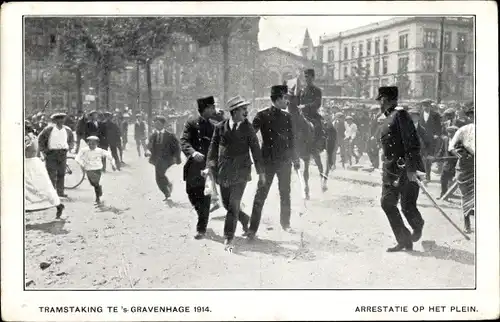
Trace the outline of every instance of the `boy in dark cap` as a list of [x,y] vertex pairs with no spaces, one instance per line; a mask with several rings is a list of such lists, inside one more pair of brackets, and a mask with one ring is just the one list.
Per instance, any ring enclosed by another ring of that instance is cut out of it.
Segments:
[[[408,112],[398,106],[398,87],[390,87],[380,87],[377,99],[380,103],[381,110],[385,117],[382,124],[380,133],[383,152],[383,165],[381,206],[386,214],[397,241],[397,245],[388,249],[387,252],[396,252],[413,249],[413,243],[421,238],[424,222],[420,213],[417,208],[417,201],[419,192],[416,171],[425,171],[420,153],[420,143],[416,129]],[[401,200],[401,209],[408,222],[413,230],[413,234],[408,230],[403,221],[397,206],[399,200]]]
[[186,192],[191,203],[195,209],[198,215],[197,232],[194,239],[202,239],[205,235],[208,223],[210,208],[211,196],[204,194],[206,179],[202,173],[206,166],[206,159],[214,130],[216,121],[211,120],[215,113],[215,101],[213,96],[197,99],[198,111],[199,115],[188,120],[185,124],[183,134],[180,140],[182,151],[187,159],[184,168],[183,178],[186,183]]
[[148,149],[145,154],[145,155],[150,157],[149,162],[155,166],[155,176],[158,187],[165,197],[164,201],[170,204],[171,206],[172,202],[170,198],[173,186],[165,174],[168,168],[174,164],[179,164],[181,163],[179,142],[175,136],[175,135],[165,130],[166,119],[162,116],[157,116],[154,122],[154,126],[156,130],[150,137],[148,141]]
[[301,90],[299,94],[299,108],[301,108],[304,115],[309,120],[314,124],[315,134],[317,144],[316,148],[321,152],[325,147],[326,140],[325,139],[325,134],[323,126],[323,119],[319,112],[322,102],[322,93],[320,89],[314,85],[314,81],[315,75],[314,69],[305,69],[304,74],[306,81],[306,87]]
[[263,171],[265,175],[264,183],[259,185],[254,200],[253,207],[248,235],[250,239],[254,237],[258,229],[264,204],[275,175],[278,177],[278,185],[280,197],[280,223],[283,229],[288,232],[292,231],[290,226],[291,206],[290,195],[291,187],[291,167],[293,163],[295,169],[300,169],[300,163],[297,152],[294,145],[295,140],[292,128],[292,120],[291,116],[288,112],[284,111],[287,107],[288,103],[288,88],[284,85],[279,85],[271,87],[271,96],[272,106],[259,111],[253,120],[253,126],[256,132],[260,131],[262,136],[262,143]]

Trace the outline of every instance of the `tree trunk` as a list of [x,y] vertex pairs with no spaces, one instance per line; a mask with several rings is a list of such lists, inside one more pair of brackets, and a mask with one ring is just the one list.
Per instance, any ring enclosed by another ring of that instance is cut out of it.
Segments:
[[229,60],[229,35],[225,35],[222,39],[223,62],[223,89],[224,87],[223,96],[223,104],[224,104],[228,101],[229,97],[228,98],[229,92],[229,75],[230,71]]
[[110,79],[109,75],[110,73],[106,63],[103,69],[104,93],[104,100],[105,110],[108,111],[110,110],[109,99],[109,94],[110,88],[109,90]]
[[146,63],[146,76],[148,96],[148,123],[147,121],[148,127],[148,135],[152,134],[151,133],[152,125],[152,94],[151,73],[151,60],[148,59]]
[[77,111],[83,110],[82,95],[82,74],[80,68],[77,68],[75,72],[76,79],[77,95],[77,99],[76,103]]
[[140,100],[140,74],[139,61],[137,61],[136,64],[136,96],[135,113],[139,113],[141,111]]
[[95,89],[95,100],[96,110],[99,111],[100,109],[100,94],[101,76],[101,72],[99,71],[97,71],[97,79]]

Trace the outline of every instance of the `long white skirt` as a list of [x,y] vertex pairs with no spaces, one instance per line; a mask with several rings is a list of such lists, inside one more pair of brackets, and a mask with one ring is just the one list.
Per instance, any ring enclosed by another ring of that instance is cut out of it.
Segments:
[[51,182],[44,163],[37,157],[25,158],[25,210],[32,211],[41,210],[57,206],[61,203],[60,199]]

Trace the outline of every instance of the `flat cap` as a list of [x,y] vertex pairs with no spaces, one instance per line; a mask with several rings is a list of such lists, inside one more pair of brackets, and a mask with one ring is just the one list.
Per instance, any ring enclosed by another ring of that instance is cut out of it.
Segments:
[[87,141],[93,141],[91,140],[98,141],[99,141],[99,138],[96,136],[89,136],[87,139]]
[[419,105],[430,106],[432,105],[433,101],[430,99],[423,99],[425,100],[421,100],[419,103]]
[[166,118],[164,116],[158,115],[159,116],[155,116],[154,121],[159,121],[163,123],[166,123]]
[[446,129],[446,131],[457,131],[458,129],[458,127],[453,125],[452,126],[448,126]]
[[443,113],[443,114],[447,115],[448,114],[454,114],[456,113],[455,109],[451,108],[446,109]]
[[89,113],[89,115],[95,114],[99,113],[95,110],[91,110]]
[[59,113],[55,113],[51,115],[51,119],[59,119],[64,118],[68,115],[65,113],[61,112]]
[[421,114],[421,110],[417,107],[412,107],[408,109],[408,113],[411,114],[416,114],[420,115]]
[[353,120],[353,117],[349,115],[344,119],[347,120]]
[[103,112],[103,115],[106,116],[111,116],[114,114],[110,113],[112,112],[107,111]]

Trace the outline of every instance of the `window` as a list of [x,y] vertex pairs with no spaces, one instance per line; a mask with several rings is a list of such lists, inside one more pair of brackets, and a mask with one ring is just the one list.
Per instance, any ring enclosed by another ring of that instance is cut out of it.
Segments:
[[383,57],[382,60],[382,74],[385,75],[388,73],[388,59],[387,57]]
[[374,75],[378,76],[380,73],[380,61],[377,57],[375,60],[374,67]]
[[457,72],[459,75],[463,75],[466,74],[466,57],[463,55],[457,55],[456,60],[457,58]]
[[437,35],[437,31],[433,29],[425,29],[424,32],[424,48],[437,48],[437,42],[436,44]]
[[334,60],[334,50],[332,49],[331,48],[328,52],[328,62],[333,62]]
[[443,57],[443,71],[446,72],[451,72],[453,71],[452,62],[452,55],[450,54],[445,54]]
[[370,61],[366,61],[365,66],[366,75],[369,76],[371,75],[371,66]]
[[383,53],[387,53],[388,51],[388,36],[384,36],[383,43]]
[[344,79],[347,78],[348,74],[348,69],[347,65],[343,65],[343,77]]
[[400,35],[399,36],[399,50],[408,49],[408,34],[402,34]]
[[429,72],[435,72],[436,70],[436,66],[437,54],[435,53],[426,53],[424,54],[424,58],[423,67],[424,71]]
[[344,60],[347,60],[348,58],[348,47],[346,47],[348,46],[344,47]]
[[351,71],[350,75],[353,76],[355,76],[356,75],[358,70],[357,65],[357,63],[351,63]]
[[422,96],[426,98],[433,98],[435,97],[436,85],[436,81],[434,76],[430,75],[423,75],[425,76],[421,76],[422,90]]
[[375,55],[379,55],[380,53],[380,40],[379,38],[375,38]]
[[409,58],[408,56],[400,56],[398,59],[398,73],[406,73],[408,72]]
[[358,46],[358,57],[362,57],[363,55],[363,44],[361,41]]
[[444,35],[444,50],[451,50],[451,42],[452,36],[451,32],[446,32]]
[[457,33],[457,50],[461,52],[466,52],[467,50],[467,35],[463,33]]
[[366,43],[366,54],[367,56],[371,56],[371,39],[368,39]]
[[352,44],[351,49],[351,59],[353,59],[357,56],[355,55],[356,49],[356,45],[354,44]]

